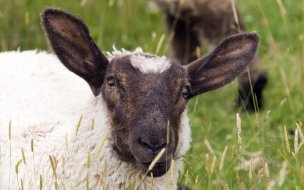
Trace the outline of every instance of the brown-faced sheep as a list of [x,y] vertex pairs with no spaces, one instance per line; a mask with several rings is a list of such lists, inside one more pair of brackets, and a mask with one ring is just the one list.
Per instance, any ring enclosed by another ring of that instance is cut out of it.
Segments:
[[[125,189],[133,187],[140,189],[177,189],[178,174],[183,168],[183,157],[189,148],[191,138],[186,106],[188,100],[195,96],[221,87],[227,84],[244,71],[254,58],[258,46],[259,38],[256,33],[243,33],[230,36],[221,42],[211,53],[183,66],[172,60],[144,52],[139,48],[132,52],[115,50],[106,56],[102,53],[92,39],[86,26],[80,19],[59,9],[48,8],[42,14],[42,23],[48,39],[56,55],[35,51],[13,52],[4,52],[0,54],[0,97],[1,189],[8,189],[49,189]],[[153,166],[156,157],[164,149],[164,153]],[[173,181],[168,183],[171,173]],[[151,177],[152,173],[154,177],[154,184]]]

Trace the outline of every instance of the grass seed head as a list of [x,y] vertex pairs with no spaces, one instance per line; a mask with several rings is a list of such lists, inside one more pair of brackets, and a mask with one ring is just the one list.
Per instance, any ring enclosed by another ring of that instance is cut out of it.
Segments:
[[24,152],[24,149],[22,147],[21,151],[22,155],[22,159],[24,163],[25,164],[26,164],[26,160]]
[[296,123],[297,128],[301,141],[304,142],[304,136],[302,131],[300,125]]
[[295,129],[294,145],[295,155],[299,154],[298,153],[299,148],[298,139],[298,131],[299,130]]
[[20,159],[15,166],[15,171],[18,176],[18,168],[20,164],[22,161],[22,159]]
[[31,152],[35,151],[34,150],[34,141],[35,140],[31,139]]
[[270,176],[269,167],[268,169],[268,165],[269,164],[265,163],[264,168],[265,174],[268,179]]
[[236,183],[239,184],[239,177],[238,170],[235,170],[236,176]]
[[239,150],[240,149],[241,149],[242,142],[241,135],[241,120],[238,113],[236,115],[237,125],[238,139]]
[[221,160],[220,163],[219,169],[222,170],[224,165],[224,161],[226,156],[226,154],[228,147],[226,146],[222,154]]
[[234,159],[235,157],[235,145],[233,145],[231,149],[231,159]]
[[249,179],[252,180],[252,166],[253,158],[250,159],[249,172]]
[[290,153],[290,147],[288,139],[288,136],[286,126],[284,126],[284,139],[287,152]]

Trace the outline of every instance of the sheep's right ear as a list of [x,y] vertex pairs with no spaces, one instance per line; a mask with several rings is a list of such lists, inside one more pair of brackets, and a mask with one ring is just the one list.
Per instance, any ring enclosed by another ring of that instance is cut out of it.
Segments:
[[46,34],[46,36],[49,40],[50,44],[54,51],[57,55],[60,60],[69,70],[73,72],[87,81],[93,92],[96,97],[99,94],[103,81],[106,69],[108,65],[109,61],[102,53],[94,42],[92,38],[89,33],[89,31],[85,24],[78,18],[62,10],[58,9],[47,8],[43,11],[41,15],[42,19],[42,24]]
[[246,68],[252,61],[256,53],[259,41],[259,36],[255,33],[243,33],[239,34],[233,35],[224,40],[209,54],[185,66],[188,73],[188,76],[191,87],[191,92],[189,98],[197,95],[203,93],[213,90],[217,89],[227,84],[233,80],[239,75],[244,72]]

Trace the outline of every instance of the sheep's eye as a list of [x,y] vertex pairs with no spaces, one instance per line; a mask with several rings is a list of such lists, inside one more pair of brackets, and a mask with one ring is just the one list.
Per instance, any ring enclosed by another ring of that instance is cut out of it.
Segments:
[[182,94],[183,98],[187,99],[186,98],[188,97],[189,93],[188,87],[184,87],[182,91]]
[[108,76],[106,80],[107,80],[107,84],[110,86],[116,86],[116,82],[114,76]]

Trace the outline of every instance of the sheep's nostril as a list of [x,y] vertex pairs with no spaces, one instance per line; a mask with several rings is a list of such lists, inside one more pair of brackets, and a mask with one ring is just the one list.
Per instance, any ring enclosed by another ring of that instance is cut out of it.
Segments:
[[163,143],[159,142],[160,143],[154,143],[146,142],[142,140],[139,140],[139,143],[146,148],[152,153],[158,153],[161,149],[166,147],[167,143]]

